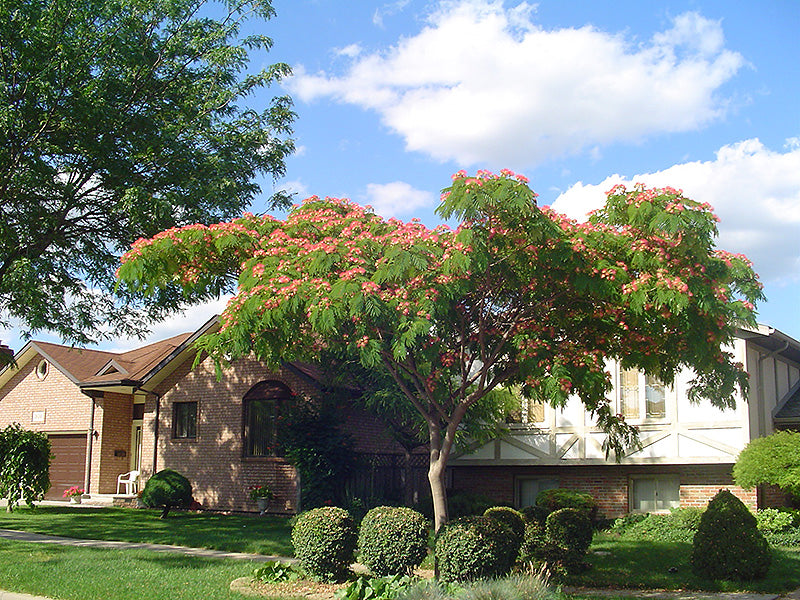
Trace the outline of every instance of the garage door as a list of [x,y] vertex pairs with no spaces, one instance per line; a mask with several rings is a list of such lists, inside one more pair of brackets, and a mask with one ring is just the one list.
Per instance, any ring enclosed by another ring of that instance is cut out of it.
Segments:
[[48,436],[50,441],[52,458],[50,469],[50,477],[51,487],[46,495],[46,499],[63,499],[63,491],[72,486],[84,487],[86,451],[86,434],[52,434]]

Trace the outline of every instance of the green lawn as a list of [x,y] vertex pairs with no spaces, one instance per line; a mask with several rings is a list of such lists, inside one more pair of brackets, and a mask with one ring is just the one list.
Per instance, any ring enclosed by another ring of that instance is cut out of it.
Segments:
[[692,573],[689,563],[691,544],[624,540],[612,534],[599,533],[595,535],[587,560],[591,567],[588,571],[570,578],[568,584],[593,588],[687,589],[715,591],[746,591],[762,593],[790,591],[800,588],[800,549],[774,548],[772,564],[766,580],[745,582],[711,581],[698,578]]
[[159,519],[160,510],[120,508],[72,508],[47,505],[34,508],[18,508],[12,513],[0,512],[0,528],[22,530],[32,532],[85,539],[110,540],[168,544],[271,555],[292,556],[293,552],[290,541],[291,529],[288,518],[241,515],[226,515],[218,513],[171,511],[167,519]]
[[[201,558],[136,550],[113,550],[69,547],[19,542],[0,542],[0,589],[38,594],[66,600],[125,599],[240,598],[228,590],[229,582],[238,577],[250,575],[255,565],[242,561]],[[159,511],[112,508],[97,509],[44,506],[32,510],[24,508],[11,513],[0,513],[0,527],[79,538],[175,544],[224,550],[292,556],[289,519],[212,513],[173,512],[165,521],[158,518]],[[566,584],[590,588],[683,589],[718,591],[783,592],[800,588],[800,549],[773,548],[773,563],[766,580],[751,582],[716,582],[698,579],[692,573],[688,562],[691,544],[624,540],[613,534],[601,533],[596,535],[588,556],[590,570],[570,578]],[[581,592],[575,598],[585,597]]]
[[144,550],[113,550],[38,544],[12,541],[0,541],[0,589],[46,596],[64,600],[193,600],[241,600],[243,596],[229,591],[230,582],[239,577],[251,575],[256,564],[249,561],[192,557],[178,554],[156,553]]

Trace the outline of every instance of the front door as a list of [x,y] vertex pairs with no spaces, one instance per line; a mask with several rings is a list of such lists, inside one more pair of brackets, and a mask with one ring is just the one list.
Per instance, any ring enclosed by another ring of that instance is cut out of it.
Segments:
[[130,470],[141,471],[141,458],[142,442],[143,420],[133,420],[132,423],[130,461]]

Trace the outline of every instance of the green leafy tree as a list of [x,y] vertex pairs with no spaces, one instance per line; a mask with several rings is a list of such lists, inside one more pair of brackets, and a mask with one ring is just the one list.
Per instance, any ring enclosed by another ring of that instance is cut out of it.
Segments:
[[733,469],[734,478],[737,484],[746,489],[751,489],[760,485],[774,485],[791,494],[796,500],[800,500],[800,432],[788,431],[779,431],[769,436],[755,439],[749,442],[739,455]]
[[0,496],[7,498],[7,512],[11,512],[22,501],[31,506],[34,501],[41,500],[50,487],[49,470],[51,457],[50,453],[51,447],[46,434],[24,429],[18,424],[12,424],[0,431]]
[[[274,15],[269,0],[207,2],[198,0],[0,0],[0,301],[0,326],[19,323],[26,334],[39,330],[52,330],[67,341],[85,345],[98,336],[140,332],[145,321],[130,305],[115,302],[112,293],[119,256],[138,237],[148,237],[169,227],[198,222],[209,223],[238,216],[260,191],[255,179],[266,174],[283,175],[285,157],[294,150],[289,131],[294,116],[288,96],[276,97],[262,113],[243,106],[246,98],[290,73],[287,64],[275,64],[256,72],[248,69],[250,53],[268,50],[272,41],[263,35],[240,35],[244,20]],[[165,289],[147,308],[154,318],[181,300],[179,288]],[[288,198],[275,195],[271,206],[288,206]]]
[[476,178],[459,172],[444,193],[439,215],[463,221],[456,231],[444,226],[431,230],[419,223],[386,220],[346,200],[310,198],[281,221],[270,217],[246,217],[211,227],[192,227],[169,231],[138,242],[124,258],[118,275],[134,291],[150,295],[179,281],[187,295],[201,297],[218,288],[231,271],[239,272],[237,293],[220,317],[220,328],[197,343],[219,362],[251,353],[273,366],[284,360],[315,360],[323,349],[356,354],[364,367],[385,370],[402,393],[402,402],[413,407],[425,422],[429,448],[429,475],[437,530],[447,520],[444,472],[466,414],[496,389],[519,385],[522,395],[543,397],[561,407],[575,393],[606,431],[606,450],[619,457],[636,439],[635,430],[617,416],[607,400],[610,382],[603,360],[611,357],[669,382],[684,365],[696,370],[690,397],[708,397],[716,406],[732,406],[737,387],[746,393],[747,376],[724,346],[732,341],[737,324],[754,322],[753,303],[761,298],[761,287],[746,258],[715,249],[716,219],[708,206],[688,199],[674,189],[614,188],[608,195],[606,207],[580,224],[537,204],[525,178],[504,170],[500,176],[481,171]]

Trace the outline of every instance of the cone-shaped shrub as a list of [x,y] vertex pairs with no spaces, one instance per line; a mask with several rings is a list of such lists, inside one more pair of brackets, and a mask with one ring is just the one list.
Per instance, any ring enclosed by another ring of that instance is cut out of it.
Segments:
[[344,578],[353,559],[357,538],[356,527],[352,518],[345,509],[334,507],[322,507],[305,512],[298,517],[292,530],[292,541],[295,551],[295,556],[309,577],[323,581],[338,581]]
[[770,548],[764,536],[758,531],[756,520],[744,504],[728,490],[720,490],[709,503],[708,507],[701,518],[698,530],[694,537],[692,554],[690,559],[693,571],[699,576],[711,579],[729,579],[744,580],[759,579],[766,576],[771,560]]
[[409,508],[381,506],[371,509],[365,516],[360,525],[358,543],[360,560],[376,576],[410,574],[423,560],[427,554],[428,522],[422,514]]

